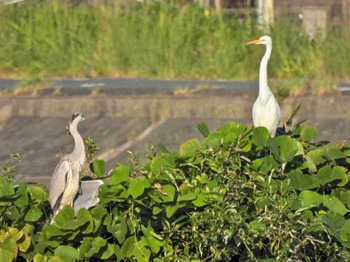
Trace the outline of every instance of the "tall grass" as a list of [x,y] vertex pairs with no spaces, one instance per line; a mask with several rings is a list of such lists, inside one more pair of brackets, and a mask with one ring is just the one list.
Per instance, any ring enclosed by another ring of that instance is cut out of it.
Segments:
[[[0,70],[2,75],[23,77],[33,73],[45,77],[55,77],[66,76],[70,77],[91,76],[131,76],[161,78],[224,79],[256,79],[260,60],[264,52],[264,47],[246,46],[247,41],[261,36],[265,32],[257,29],[253,21],[248,19],[243,22],[239,19],[220,16],[213,12],[208,15],[200,8],[190,5],[175,6],[155,5],[145,5],[127,9],[102,6],[63,6],[54,2],[38,5],[25,4],[16,6],[0,7]],[[349,36],[328,37],[325,41],[309,41],[302,29],[292,24],[283,22],[276,25],[269,33],[274,41],[273,53],[269,65],[270,78],[281,79],[330,79],[350,77],[350,59],[345,59],[349,52]]]

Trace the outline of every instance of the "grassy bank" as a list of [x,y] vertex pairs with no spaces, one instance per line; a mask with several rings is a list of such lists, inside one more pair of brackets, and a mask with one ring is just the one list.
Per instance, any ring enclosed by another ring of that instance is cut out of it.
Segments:
[[[205,13],[202,9],[191,6],[143,6],[127,9],[114,8],[101,6],[93,7],[84,6],[66,7],[54,4],[8,6],[0,8],[0,72],[2,76],[28,77],[30,75],[38,75],[42,77],[121,76],[132,76],[158,78],[209,79],[256,79],[260,60],[264,51],[264,47],[246,46],[246,41],[257,38],[266,33],[256,28],[254,21],[220,17],[213,12]],[[350,60],[345,58],[348,54],[350,36],[329,35],[326,41],[310,41],[300,28],[287,23],[278,23],[270,33],[274,41],[273,51],[269,66],[269,76],[286,88],[297,86],[307,86],[313,89],[350,75]]]

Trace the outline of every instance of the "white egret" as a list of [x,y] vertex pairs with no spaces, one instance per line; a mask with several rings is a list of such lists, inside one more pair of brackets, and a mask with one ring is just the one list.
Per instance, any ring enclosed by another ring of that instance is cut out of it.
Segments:
[[257,127],[262,126],[267,128],[271,137],[274,137],[281,117],[281,113],[280,108],[273,94],[268,86],[267,79],[267,67],[268,61],[270,57],[272,49],[272,41],[271,37],[267,36],[262,36],[260,39],[251,41],[246,44],[261,44],[266,46],[266,50],[265,54],[262,59],[260,64],[259,79],[259,94],[253,106],[252,114],[254,126]]

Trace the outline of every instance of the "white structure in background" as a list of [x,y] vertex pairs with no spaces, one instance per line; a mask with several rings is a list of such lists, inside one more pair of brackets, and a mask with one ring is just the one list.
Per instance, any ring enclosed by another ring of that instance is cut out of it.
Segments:
[[25,0],[1,0],[1,3],[5,5],[15,4],[21,2]]
[[314,39],[317,36],[321,38],[321,39],[325,39],[326,38],[326,34],[329,21],[329,8],[325,7],[317,6],[305,6],[305,7],[299,17],[302,20],[304,28],[307,33],[310,40]]
[[209,0],[194,0],[194,3],[199,4],[200,7],[205,8],[209,8],[211,3],[211,1]]
[[263,27],[266,27],[273,26],[274,22],[274,1],[272,0],[257,0],[257,8],[258,20],[258,24]]

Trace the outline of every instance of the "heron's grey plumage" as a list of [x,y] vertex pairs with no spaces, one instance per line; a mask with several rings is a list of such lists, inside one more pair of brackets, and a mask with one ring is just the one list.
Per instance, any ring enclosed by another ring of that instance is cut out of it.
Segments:
[[53,210],[53,217],[52,222],[59,210],[63,208],[64,206],[69,205],[73,207],[73,203],[79,190],[80,185],[79,180],[80,172],[86,160],[86,155],[85,151],[84,142],[82,138],[77,129],[78,123],[85,119],[81,113],[74,113],[71,120],[69,127],[69,131],[72,136],[74,140],[74,150],[69,154],[63,156],[56,167],[52,176],[49,191],[49,201],[51,206]]
[[89,180],[85,181],[81,181],[80,188],[80,192],[74,202],[74,209],[76,213],[81,208],[87,208],[87,209],[96,205],[99,203],[98,193],[99,189],[99,186],[104,183],[100,180]]

